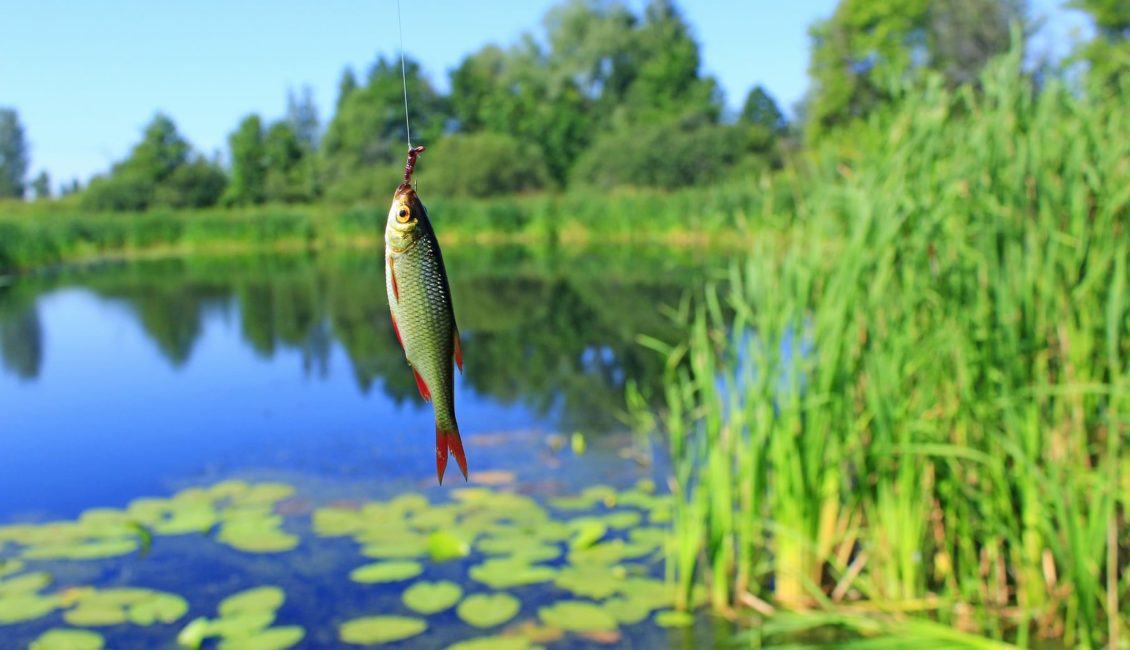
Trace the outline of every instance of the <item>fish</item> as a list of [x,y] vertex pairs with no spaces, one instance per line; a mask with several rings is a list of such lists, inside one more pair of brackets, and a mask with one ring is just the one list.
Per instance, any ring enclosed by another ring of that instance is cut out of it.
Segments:
[[385,230],[386,288],[393,327],[422,397],[432,404],[435,417],[437,479],[442,484],[450,452],[454,456],[465,480],[468,476],[467,464],[456,418],[454,403],[454,366],[462,372],[462,349],[443,257],[426,209],[410,181],[417,157],[424,147],[409,149],[404,181],[396,189],[388,215]]

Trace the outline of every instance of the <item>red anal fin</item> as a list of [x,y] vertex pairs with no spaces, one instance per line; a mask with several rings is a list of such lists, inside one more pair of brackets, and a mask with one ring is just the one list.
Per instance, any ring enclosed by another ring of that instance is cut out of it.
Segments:
[[394,261],[391,255],[388,259],[388,271],[390,275],[391,283],[393,289],[394,299],[399,303],[399,294],[398,285],[395,273]]
[[460,336],[457,328],[454,328],[454,356],[455,362],[460,372],[462,372],[463,367],[461,343]]
[[454,456],[464,478],[468,481],[468,474],[466,458],[458,430],[450,431],[443,431],[437,423],[436,430],[436,449],[437,477],[441,486],[448,460],[449,451]]
[[419,392],[425,401],[431,401],[431,397],[430,392],[426,384],[420,374],[413,367],[413,372]]
[[404,347],[402,338],[396,321],[395,316],[390,313],[390,316],[395,333],[398,341],[402,348]]

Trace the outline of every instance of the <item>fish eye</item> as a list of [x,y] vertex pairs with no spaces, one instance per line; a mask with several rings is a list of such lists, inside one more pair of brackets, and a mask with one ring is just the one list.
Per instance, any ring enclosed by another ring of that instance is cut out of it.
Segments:
[[407,223],[411,214],[409,208],[402,206],[397,214],[397,220],[402,223]]

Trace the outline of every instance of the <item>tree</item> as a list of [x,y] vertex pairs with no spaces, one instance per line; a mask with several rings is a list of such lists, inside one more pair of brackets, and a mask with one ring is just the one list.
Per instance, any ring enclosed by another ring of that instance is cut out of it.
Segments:
[[94,178],[82,195],[82,203],[89,208],[113,210],[144,210],[153,206],[180,207],[203,207],[214,204],[224,190],[226,178],[217,165],[199,157],[190,157],[192,148],[178,131],[172,119],[159,112],[145,128],[141,142],[135,145],[126,159],[114,165],[108,175]]
[[1084,46],[1080,53],[1081,57],[1089,63],[1092,76],[1100,82],[1116,88],[1121,81],[1130,78],[1130,4],[1122,0],[1075,0],[1069,5],[1091,14],[1096,30],[1095,38]]
[[308,151],[312,152],[317,150],[318,144],[320,138],[318,114],[310,86],[306,85],[302,89],[301,97],[297,95],[292,91],[288,91],[286,121],[302,146]]
[[940,72],[951,86],[974,81],[989,59],[1010,48],[1010,25],[1015,22],[1026,23],[1025,0],[841,0],[832,17],[811,26],[812,53],[809,70],[812,85],[805,110],[809,135],[813,136],[863,117],[877,107],[890,102],[896,97],[899,84],[918,81],[928,69]]
[[276,122],[267,130],[263,143],[265,174],[264,192],[266,200],[270,202],[301,202],[309,199],[305,162],[308,156],[308,152],[289,122]]
[[43,200],[51,198],[52,194],[51,188],[50,177],[46,171],[40,171],[31,184],[34,197],[37,200]]
[[[347,93],[340,101],[340,107],[328,126],[320,148],[322,170],[327,194],[339,200],[346,200],[387,195],[392,190],[386,185],[400,175],[407,143],[400,62],[381,57],[372,65],[366,84]],[[448,117],[445,101],[426,78],[417,62],[407,59],[405,66],[413,140],[415,144],[432,144],[443,134]]]
[[748,140],[748,147],[750,151],[759,154],[769,154],[773,152],[777,140],[784,133],[786,126],[785,118],[775,102],[764,87],[759,85],[753,88],[746,97],[739,119],[739,124],[745,127]]
[[223,200],[226,205],[245,205],[262,203],[265,199],[266,158],[262,125],[260,117],[256,113],[243,118],[236,131],[229,136],[229,142],[231,161],[231,180]]
[[0,108],[0,199],[9,198],[23,198],[25,190],[25,179],[28,167],[28,149],[23,129],[19,121],[18,114],[14,109]]
[[339,84],[339,89],[337,102],[335,108],[335,112],[340,111],[344,103],[357,87],[357,81],[352,69],[346,68],[343,72]]

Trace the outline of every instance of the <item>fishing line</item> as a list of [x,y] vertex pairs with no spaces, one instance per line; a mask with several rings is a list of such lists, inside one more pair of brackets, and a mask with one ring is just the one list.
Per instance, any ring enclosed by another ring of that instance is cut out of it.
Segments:
[[403,33],[401,15],[401,7],[400,0],[397,0],[397,7],[398,27],[400,42],[400,53],[402,72],[402,82],[405,113],[405,118],[408,148],[412,149],[411,133],[409,120],[406,75],[406,69]]

